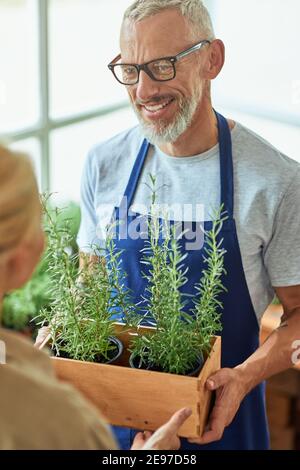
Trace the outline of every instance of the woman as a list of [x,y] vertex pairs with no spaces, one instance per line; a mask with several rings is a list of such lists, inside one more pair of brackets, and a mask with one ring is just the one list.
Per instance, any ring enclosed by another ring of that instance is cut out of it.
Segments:
[[[6,357],[0,359],[0,449],[116,449],[116,443],[109,429],[96,410],[89,404],[71,387],[56,380],[48,354],[36,349],[24,339],[13,333],[0,329],[1,350],[6,352]],[[11,152],[0,145],[0,303],[6,292],[21,287],[31,276],[44,248],[44,235],[41,225],[41,211],[37,186],[32,168],[26,157]],[[138,433],[131,450],[148,449],[176,449],[180,446],[177,431],[190,414],[190,410],[185,409],[176,413],[169,422],[153,434],[149,433]]]

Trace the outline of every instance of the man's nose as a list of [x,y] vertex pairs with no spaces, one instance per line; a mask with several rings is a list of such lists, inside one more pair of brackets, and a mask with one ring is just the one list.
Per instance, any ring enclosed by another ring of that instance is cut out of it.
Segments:
[[150,98],[159,94],[159,82],[156,81],[150,78],[150,76],[143,70],[140,71],[139,81],[137,85],[136,92],[136,96],[138,100],[144,101],[148,101]]

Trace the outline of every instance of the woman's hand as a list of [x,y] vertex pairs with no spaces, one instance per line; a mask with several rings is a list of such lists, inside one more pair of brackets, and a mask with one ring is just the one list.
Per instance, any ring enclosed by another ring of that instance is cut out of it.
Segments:
[[38,330],[38,334],[34,345],[39,350],[48,337],[50,333],[50,327],[48,326],[44,326]]
[[162,426],[157,431],[153,433],[146,431],[143,433],[138,433],[135,438],[132,446],[130,450],[176,450],[180,448],[180,440],[178,436],[178,432],[180,428],[189,417],[191,416],[192,412],[189,408],[185,408],[176,412],[167,423]]

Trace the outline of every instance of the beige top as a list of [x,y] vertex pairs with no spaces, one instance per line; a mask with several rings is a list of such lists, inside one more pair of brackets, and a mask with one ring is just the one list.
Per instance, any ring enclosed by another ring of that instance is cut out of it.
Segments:
[[60,383],[55,377],[51,362],[47,353],[35,349],[29,341],[4,329],[0,329],[0,338],[2,349],[4,344],[6,348],[6,364],[0,364],[0,449],[106,449],[116,449],[116,444],[108,427],[99,415],[98,411],[83,399],[80,394],[69,385]]

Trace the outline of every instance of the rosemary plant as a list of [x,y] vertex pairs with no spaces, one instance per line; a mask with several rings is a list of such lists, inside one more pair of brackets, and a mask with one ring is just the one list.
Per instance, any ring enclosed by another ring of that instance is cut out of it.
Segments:
[[223,263],[225,251],[221,248],[222,240],[218,243],[217,238],[224,219],[220,218],[222,209],[215,214],[212,229],[206,235],[207,244],[205,262],[208,268],[203,271],[201,280],[196,287],[200,298],[195,300],[195,306],[191,311],[186,312],[187,299],[181,291],[188,279],[188,269],[185,265],[186,254],[182,254],[178,240],[178,226],[174,225],[169,226],[166,220],[160,219],[155,206],[156,196],[154,177],[150,177],[152,188],[151,206],[148,222],[148,228],[149,238],[143,251],[143,264],[147,267],[144,276],[147,281],[147,286],[144,301],[146,305],[146,312],[142,318],[157,327],[154,333],[145,333],[135,338],[132,343],[131,350],[133,359],[139,360],[139,367],[147,365],[162,371],[177,374],[187,374],[203,363],[203,353],[209,353],[211,337],[221,329],[220,315],[217,310],[223,307],[217,296],[224,290],[221,277],[225,272]]
[[227,275],[224,266],[224,257],[226,250],[222,247],[223,239],[218,241],[218,237],[224,222],[227,218],[223,210],[223,204],[220,209],[213,213],[212,229],[206,233],[206,240],[207,246],[205,249],[204,262],[207,267],[203,272],[199,283],[195,286],[199,296],[194,301],[195,308],[192,311],[193,315],[196,320],[198,341],[201,345],[202,349],[205,353],[209,353],[211,345],[211,338],[217,333],[222,331],[221,316],[221,312],[223,305],[219,298],[220,294],[227,291],[223,284],[222,279],[223,274]]
[[[114,315],[121,311],[129,314],[131,309],[128,299],[128,293],[123,289],[124,279],[120,264],[120,253],[116,252],[114,243],[111,236],[107,236],[106,248],[93,247],[93,253],[99,257],[99,262],[94,264],[92,270],[87,262],[78,272],[78,255],[70,253],[69,249],[70,235],[67,227],[61,228],[58,221],[61,210],[57,208],[54,215],[48,210],[47,205],[43,204],[45,213],[48,238],[47,256],[51,281],[51,290],[53,301],[49,310],[41,310],[40,317],[42,324],[50,325],[52,341],[52,347],[57,355],[85,361],[107,362],[115,352],[116,344],[112,342]],[[77,280],[79,274],[83,282],[79,286]]]

